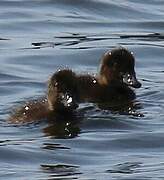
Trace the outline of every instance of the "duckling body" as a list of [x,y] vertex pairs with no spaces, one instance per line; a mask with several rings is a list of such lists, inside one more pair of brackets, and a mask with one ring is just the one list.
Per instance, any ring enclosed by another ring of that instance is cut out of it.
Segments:
[[41,120],[47,118],[50,112],[48,106],[48,102],[46,98],[42,98],[44,99],[35,100],[28,102],[24,105],[20,107],[19,107],[12,112],[9,118],[9,122],[14,123],[27,123],[31,122],[35,120]]
[[35,102],[35,103],[32,102],[22,107],[14,114],[9,118],[13,121],[20,121],[44,119],[48,118],[52,114],[60,114],[65,115],[73,112],[77,108],[79,103],[83,102],[104,103],[121,103],[135,99],[135,92],[129,87],[137,88],[141,88],[141,83],[137,80],[134,68],[135,64],[135,60],[133,54],[124,48],[118,48],[111,51],[106,52],[103,56],[101,60],[100,71],[96,76],[86,75],[79,75],[68,69],[65,69],[54,73],[49,80],[47,94],[47,96],[44,100]]
[[80,76],[76,78],[78,79],[78,84],[77,86],[79,87],[78,90],[80,96],[79,98],[80,102],[85,102],[102,103],[111,102],[111,103],[115,101],[130,100],[134,99],[135,98],[135,94],[132,89],[124,85],[120,85],[118,84],[112,83],[109,85],[101,84],[99,81],[98,77],[88,76]]

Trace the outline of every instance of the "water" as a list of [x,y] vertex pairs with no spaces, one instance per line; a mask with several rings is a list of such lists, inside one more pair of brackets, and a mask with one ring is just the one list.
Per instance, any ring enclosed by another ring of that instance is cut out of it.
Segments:
[[[0,104],[0,175],[1,179],[88,179],[115,179],[119,180],[136,179],[147,180],[164,179],[164,113],[163,109],[164,99],[164,82],[163,78],[164,72],[164,35],[163,31],[164,23],[164,1],[160,0],[139,1],[129,0],[117,0],[113,1],[109,0],[45,0],[0,0],[0,7],[0,95],[1,99]],[[46,85],[48,78],[52,73],[61,68],[69,67],[77,72],[85,72],[96,73],[101,55],[106,51],[120,45],[126,47],[135,53],[136,61],[136,69],[137,75],[143,86],[136,91],[137,96],[138,112],[144,114],[144,117],[137,117],[130,115],[115,112],[99,110],[94,104],[81,104],[81,110],[84,116],[78,118],[77,122],[68,123],[64,122],[56,123],[43,122],[26,125],[15,125],[11,124],[6,121],[9,113],[13,108],[18,106],[24,102],[32,99],[36,99],[46,93]]]

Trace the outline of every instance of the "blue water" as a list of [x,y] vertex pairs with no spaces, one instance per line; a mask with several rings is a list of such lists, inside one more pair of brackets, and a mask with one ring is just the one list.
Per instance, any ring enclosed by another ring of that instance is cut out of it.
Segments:
[[[137,180],[164,179],[164,81],[164,63],[163,59],[164,55],[164,0],[137,1],[133,0],[61,0],[0,0],[0,95],[1,99],[0,104],[0,179],[22,179],[27,180],[37,179],[41,180],[54,179],[85,179],[89,180],[98,179]],[[77,122],[68,123],[64,122],[58,123],[49,123],[45,121],[40,123],[34,123],[27,125],[15,125],[8,122],[7,118],[12,110],[16,107],[31,99],[35,99],[46,94],[47,81],[51,74],[57,70],[66,67],[70,68],[79,73],[97,73],[100,58],[104,52],[118,46],[123,46],[134,52],[136,59],[136,71],[138,79],[142,82],[142,87],[136,91],[137,96],[138,112],[143,114],[145,117],[135,117],[131,115],[118,113],[100,109],[93,104],[82,104],[80,109],[83,113],[85,117],[79,118]]]

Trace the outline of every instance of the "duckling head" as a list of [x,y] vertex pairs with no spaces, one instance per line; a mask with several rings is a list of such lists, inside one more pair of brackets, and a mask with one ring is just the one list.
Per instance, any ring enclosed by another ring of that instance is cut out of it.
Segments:
[[53,74],[49,80],[48,84],[48,88],[47,97],[49,108],[51,111],[62,112],[71,112],[78,107],[76,100],[77,100],[76,95],[76,82],[75,73],[74,73],[70,70],[66,70],[59,71]]
[[141,87],[141,83],[137,80],[135,71],[134,66],[135,68],[135,59],[132,52],[131,52],[126,49],[121,47],[113,50],[109,52],[109,51],[105,53],[101,60],[100,73],[99,78],[101,83],[105,85],[111,84],[113,82],[122,84],[122,83],[128,86],[130,86],[134,88],[139,88]]

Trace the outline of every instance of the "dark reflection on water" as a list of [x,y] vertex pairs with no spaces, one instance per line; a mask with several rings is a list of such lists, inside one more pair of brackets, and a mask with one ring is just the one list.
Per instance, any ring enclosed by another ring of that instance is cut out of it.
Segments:
[[[77,112],[70,114],[64,115],[66,116],[58,115],[56,114],[51,116],[47,119],[48,123],[46,127],[44,128],[43,129],[44,134],[52,138],[60,138],[64,139],[71,138],[75,138],[81,131],[81,125],[82,125],[85,118],[94,120],[95,119],[102,119],[99,121],[103,122],[102,118],[107,118],[105,119],[110,120],[111,113],[117,115],[117,114],[130,116],[135,118],[144,117],[144,115],[137,110],[141,109],[141,104],[138,102],[130,102],[127,104],[119,104],[121,105],[116,104],[111,106],[111,104],[98,104],[98,106],[92,105],[88,106],[84,102],[83,107],[82,107],[77,110]],[[96,124],[94,127],[96,128]],[[112,126],[112,125],[113,124],[109,125]]]
[[[78,34],[74,33],[71,35],[54,37],[57,39],[57,42],[33,42],[32,45],[33,46],[32,49],[50,48],[53,48],[57,46],[61,46],[62,48],[69,49],[85,49],[89,49],[96,48],[96,46],[88,46],[90,47],[83,46],[73,47],[71,46],[77,45],[84,44],[82,43],[89,42],[100,41],[112,39],[112,40],[117,39],[119,39],[119,35],[116,36],[116,35],[110,37],[106,35],[99,35],[99,36],[95,34],[96,35],[90,34]],[[61,38],[62,42],[60,40]]]
[[55,177],[64,179],[64,177],[67,179],[79,179],[73,176],[78,175],[82,174],[79,172],[78,171],[79,166],[78,168],[78,166],[74,166],[62,164],[52,165],[54,164],[42,164],[41,167],[44,172],[52,174],[50,176],[51,178],[55,178]]
[[[163,31],[164,1],[152,0],[148,1],[120,0],[115,1],[97,0],[49,0],[45,1],[19,0],[0,0],[0,59],[1,63],[0,70],[0,151],[0,177],[4,179],[115,179],[120,180],[135,179],[146,180],[163,179],[164,175],[164,110],[164,83],[163,79],[164,65],[164,35]],[[77,116],[67,116],[63,118],[52,118],[48,121],[21,125],[9,124],[6,120],[13,107],[18,106],[23,102],[45,95],[47,78],[56,70],[68,67],[79,73],[97,73],[100,57],[105,51],[121,45],[133,51],[136,58],[136,70],[137,76],[142,83],[142,87],[136,91],[137,98],[133,103],[112,107],[108,104],[80,104]]]
[[109,104],[98,104],[98,107],[103,110],[109,110],[113,113],[117,113],[126,115],[130,115],[136,117],[144,117],[144,114],[137,111],[140,109],[142,109],[142,104],[139,102],[128,102],[130,103],[123,104],[123,103],[119,105],[114,106],[110,107],[112,106],[109,106]]
[[48,143],[44,143],[43,147],[41,148],[50,150],[63,149],[68,149],[69,151],[70,148],[63,146],[61,146],[61,144]]
[[138,162],[132,162],[134,163],[130,162],[128,162],[121,164],[117,164],[114,169],[110,170],[107,170],[107,172],[112,173],[118,173],[129,174],[136,173],[137,172],[137,168],[140,168],[142,163]]
[[48,126],[43,129],[43,131],[47,137],[48,136],[58,138],[73,138],[77,136],[80,132],[80,128],[79,126],[81,119],[82,118],[75,115],[71,115],[69,116],[65,116],[65,117],[61,119],[60,117],[56,119],[56,116],[55,119],[51,119],[51,122],[48,123]]

